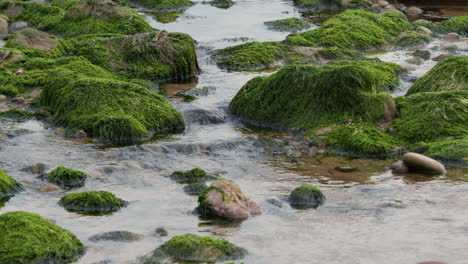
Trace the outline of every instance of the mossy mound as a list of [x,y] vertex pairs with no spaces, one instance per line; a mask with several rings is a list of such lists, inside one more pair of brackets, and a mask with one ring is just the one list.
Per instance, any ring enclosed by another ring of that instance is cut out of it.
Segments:
[[110,71],[121,73],[133,78],[140,78],[156,80],[163,80],[184,79],[196,75],[200,71],[195,50],[195,41],[188,35],[180,33],[170,33],[163,31],[158,32],[146,33],[125,36],[123,35],[86,35],[68,40],[73,54],[83,56],[90,60],[94,64],[98,65]]
[[251,42],[223,49],[217,52],[213,57],[220,68],[231,70],[259,70],[267,68],[270,68],[284,57],[284,45],[278,42]]
[[20,21],[25,21],[40,30],[63,34],[67,36],[71,36],[83,34],[102,33],[102,32],[113,33],[132,34],[136,33],[153,31],[150,25],[132,9],[121,7],[111,0],[60,0],[48,5],[36,2],[6,1],[0,3],[0,11],[8,15],[11,22]]
[[420,47],[430,42],[430,38],[428,36],[416,33],[410,33],[400,36],[396,41],[396,46],[400,48],[406,49],[407,48],[413,48]]
[[373,123],[381,120],[384,116],[386,100],[391,100],[391,96],[383,91],[392,89],[397,86],[399,82],[396,76],[401,69],[398,65],[390,63],[384,63],[377,60],[357,60],[355,61],[342,61],[331,65],[320,67],[312,65],[290,65],[285,67],[278,72],[267,77],[257,77],[251,80],[241,88],[230,104],[230,109],[232,113],[240,117],[245,121],[254,125],[278,129],[312,129],[319,126],[339,123],[349,119]]
[[449,162],[453,161],[456,162],[460,162],[466,164],[468,163],[468,136],[460,139],[449,139],[429,144],[427,150],[424,154],[435,159]]
[[455,32],[459,34],[464,36],[468,35],[468,16],[458,16],[447,20],[446,20],[442,22],[436,26],[436,31],[440,33],[446,34],[447,33]]
[[183,189],[186,194],[194,196],[197,196],[203,193],[208,187],[205,183],[192,183],[187,185],[183,187]]
[[307,31],[301,34],[303,41],[303,45],[331,47],[335,47],[365,51],[373,50],[378,48],[383,44],[393,41],[399,34],[409,29],[411,24],[394,14],[386,14],[382,15],[369,12],[362,10],[348,10],[324,22],[322,26],[317,29]]
[[364,124],[347,124],[336,127],[326,134],[326,142],[335,148],[349,153],[355,155],[383,155],[392,152],[397,145],[395,141],[391,137],[375,127]]
[[63,206],[67,210],[85,214],[97,215],[110,213],[118,211],[120,208],[124,207],[129,203],[106,191],[86,191],[88,192],[83,192],[71,194],[65,196],[60,199],[59,204]]
[[20,31],[10,39],[2,49],[5,50],[9,50],[15,52],[21,52],[22,55],[26,55],[28,57],[58,57],[63,56],[66,52],[67,48],[65,42],[59,39],[44,32],[31,28],[25,28]]
[[289,196],[289,201],[292,207],[300,209],[309,208],[313,208],[317,207],[325,202],[325,197],[318,187],[308,185],[303,185],[298,187],[291,192]]
[[459,56],[455,56],[440,62],[411,86],[407,93],[409,95],[421,92],[433,92],[449,90],[468,90],[468,57]]
[[47,263],[54,264],[69,263],[75,261],[83,255],[85,251],[85,247],[74,234],[56,225],[50,221],[38,215],[33,213],[17,211],[18,212],[11,212],[0,215],[0,254],[0,263],[17,264],[26,264]]
[[[18,192],[22,190],[23,190],[23,186],[14,179],[7,174],[4,170],[0,168],[0,204],[16,194]],[[1,260],[1,255],[0,258]]]
[[181,10],[186,9],[192,5],[193,3],[189,0],[131,0],[134,2],[147,8],[153,9],[153,10],[169,12],[173,11],[177,11]]
[[307,23],[303,20],[299,18],[286,18],[288,19],[283,19],[279,20],[271,21],[264,22],[268,29],[276,31],[283,31],[290,32],[301,31],[310,27],[308,23]]
[[335,9],[345,7],[342,5],[342,1],[338,0],[294,0],[294,5],[304,10],[311,11],[316,11],[324,9]]
[[468,90],[449,90],[451,91],[431,92],[424,92],[416,93],[398,100],[398,106],[400,109],[401,117],[393,121],[391,125],[394,129],[395,135],[400,139],[407,142],[414,143],[422,141],[431,142],[453,136],[458,137],[462,137],[468,135]]
[[214,6],[214,7],[226,9],[229,8],[235,4],[236,3],[232,0],[214,0],[210,2],[210,5]]
[[176,171],[171,174],[170,177],[172,179],[179,183],[193,183],[204,182],[208,180],[215,179],[216,179],[216,177],[208,175],[205,171],[199,168],[194,168],[194,169],[187,171]]
[[28,120],[32,118],[34,114],[30,112],[23,109],[14,108],[3,112],[0,112],[0,119],[4,118],[9,119],[16,121],[24,121]]
[[226,240],[200,236],[190,234],[175,236],[154,251],[153,255],[142,263],[147,264],[163,263],[165,259],[171,259],[176,262],[191,262],[202,263],[209,262],[209,263],[228,260],[235,260],[244,257],[247,252],[245,249],[238,247]]
[[61,187],[61,188],[68,189],[84,186],[87,175],[83,172],[72,169],[66,168],[62,166],[57,167],[57,168],[50,172],[48,178],[50,182],[55,184]]

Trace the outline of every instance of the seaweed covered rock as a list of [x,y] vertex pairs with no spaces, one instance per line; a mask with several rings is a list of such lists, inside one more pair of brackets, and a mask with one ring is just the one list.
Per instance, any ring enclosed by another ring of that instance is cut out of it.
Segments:
[[60,166],[55,169],[51,171],[48,177],[49,181],[61,187],[62,188],[69,189],[84,186],[87,175],[83,172],[72,169],[66,168],[62,166]]
[[317,29],[307,31],[301,34],[304,45],[314,46],[335,47],[360,50],[365,51],[376,49],[383,44],[393,41],[401,33],[409,29],[410,25],[407,21],[394,14],[386,14],[382,15],[360,10],[348,10],[324,22],[322,26]]
[[142,78],[156,80],[163,80],[184,79],[196,75],[200,71],[195,50],[195,41],[188,35],[180,33],[170,33],[163,31],[158,32],[143,33],[132,35],[86,35],[71,39],[68,42],[71,46],[72,53],[77,55],[84,56],[94,64],[98,65],[110,71],[122,73],[134,78]]
[[132,34],[136,33],[153,31],[149,24],[132,9],[121,7],[111,0],[56,0],[50,5],[35,2],[11,1],[4,1],[0,3],[0,12],[4,12],[12,22],[19,21],[25,21],[40,30],[63,34],[69,36],[84,34],[103,33],[101,32],[112,33]]
[[74,234],[56,225],[50,221],[38,215],[33,213],[17,211],[18,212],[11,212],[0,215],[0,263],[17,264],[24,264],[47,263],[54,264],[69,263],[75,261],[83,255],[85,251],[85,247]]
[[326,134],[326,142],[335,148],[355,155],[384,155],[393,151],[397,145],[394,139],[393,139],[382,131],[372,126],[365,124],[354,124],[352,123],[336,127]]
[[187,171],[176,171],[171,174],[170,177],[172,179],[179,183],[195,183],[204,182],[208,180],[217,179],[216,177],[208,175],[205,171],[199,168],[194,168],[194,169]]
[[0,113],[0,119],[6,118],[4,119],[10,119],[16,121],[25,121],[30,119],[33,117],[33,113],[30,112],[23,109],[14,108],[9,110],[1,112]]
[[[0,167],[0,204],[16,194],[18,192],[22,190],[23,190],[23,186],[10,176],[2,169]],[[0,258],[1,260],[1,255]]]
[[403,98],[399,99],[398,104],[401,113],[399,118],[394,120],[391,125],[394,129],[395,136],[404,141],[414,143],[422,141],[429,142],[445,139],[447,137],[462,137],[468,135],[468,90],[450,90],[438,92],[419,92]]
[[407,93],[409,95],[421,92],[433,92],[449,90],[468,90],[468,57],[458,56],[454,56],[440,62],[411,86]]
[[431,174],[443,174],[446,172],[445,168],[441,163],[426,156],[416,153],[408,152],[403,155],[402,159],[404,164],[408,169],[410,171],[418,172],[422,173]]
[[208,187],[205,183],[192,183],[183,187],[184,192],[189,195],[197,196],[203,193]]
[[213,57],[220,68],[231,70],[259,70],[267,68],[273,68],[275,65],[280,64],[280,60],[284,57],[284,45],[278,42],[249,42],[247,43],[223,49],[217,52]]
[[98,214],[96,215],[110,213],[118,211],[120,208],[124,207],[129,203],[106,191],[88,191],[84,192],[70,194],[65,196],[60,199],[59,204],[63,206],[67,210],[85,214]]
[[26,28],[19,31],[15,36],[10,39],[4,47],[4,49],[16,49],[21,52],[25,55],[29,57],[56,57],[64,55],[66,51],[66,46],[64,41],[60,40],[56,37],[50,35],[44,32],[31,28]]
[[447,33],[454,32],[464,36],[468,36],[468,16],[459,16],[446,20],[442,22],[436,26],[436,31],[439,33],[445,34]]
[[178,263],[183,262],[209,263],[230,260],[235,260],[243,257],[247,254],[246,250],[235,245],[226,240],[199,236],[191,234],[175,236],[155,250],[152,256],[144,260],[142,263],[146,264],[167,263],[163,260],[172,260]]
[[325,197],[318,187],[308,185],[303,185],[296,188],[290,193],[289,198],[289,202],[292,207],[300,209],[307,208],[313,208],[317,207],[325,202]]
[[143,239],[144,237],[143,235],[127,231],[109,231],[111,232],[106,232],[97,234],[90,237],[89,236],[89,240],[94,242],[105,241],[112,241],[127,242],[138,241]]
[[409,34],[404,34],[399,37],[396,41],[396,45],[397,47],[405,49],[410,48],[414,48],[421,47],[430,42],[430,38],[428,36],[416,33],[407,33]]
[[309,24],[307,23],[303,20],[299,18],[286,18],[288,19],[283,19],[279,20],[271,21],[264,22],[268,29],[276,31],[283,31],[290,32],[301,31],[305,29],[309,28]]
[[192,5],[193,3],[189,0],[134,0],[132,1],[143,6],[154,10],[159,11],[169,12],[182,10],[186,9]]
[[331,65],[320,67],[312,65],[290,65],[285,67],[278,72],[267,77],[257,77],[251,80],[241,88],[230,104],[230,111],[244,121],[255,125],[283,130],[288,129],[311,129],[323,125],[327,125],[342,122],[349,119],[371,123],[377,122],[385,118],[387,104],[392,101],[391,96],[383,91],[391,90],[397,86],[399,82],[396,76],[402,69],[397,65],[390,63],[384,63],[377,60],[357,60],[355,61],[341,61]]
[[235,4],[236,3],[232,0],[214,0],[210,2],[210,5],[214,6],[214,7],[226,9],[229,8]]
[[294,5],[302,9],[302,10],[311,11],[316,11],[326,9],[334,9],[343,8],[347,7],[347,3],[352,4],[352,2],[358,2],[362,3],[364,1],[358,0],[352,1],[330,0],[294,0]]
[[450,139],[439,141],[434,143],[428,144],[427,150],[424,154],[432,158],[448,162],[456,162],[464,164],[468,164],[468,137],[457,139]]
[[198,197],[198,212],[203,216],[212,216],[238,220],[244,220],[252,216],[261,214],[261,209],[257,204],[243,193],[238,185],[231,181],[225,180],[216,180]]

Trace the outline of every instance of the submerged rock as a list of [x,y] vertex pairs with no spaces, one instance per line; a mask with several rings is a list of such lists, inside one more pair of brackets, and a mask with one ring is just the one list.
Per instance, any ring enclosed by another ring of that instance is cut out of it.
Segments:
[[235,4],[236,3],[232,0],[214,0],[210,2],[210,5],[220,8],[226,9],[229,8]]
[[25,121],[30,119],[33,117],[33,113],[30,112],[22,109],[16,108],[14,108],[9,110],[1,112],[0,113],[0,119],[4,118],[16,121]]
[[225,123],[225,119],[224,116],[222,116],[216,113],[203,109],[192,109],[185,112],[184,115],[185,116],[188,123],[194,123],[202,125],[213,124]]
[[111,232],[106,232],[94,235],[89,238],[89,240],[94,242],[105,241],[129,242],[142,240],[144,237],[143,235],[127,231],[109,231]]
[[235,260],[244,257],[248,251],[244,249],[236,246],[226,240],[207,237],[203,237],[190,234],[175,236],[158,248],[156,249],[151,257],[144,259],[143,264],[167,263],[168,260],[174,260],[177,262],[197,262],[195,263],[217,262],[229,260]]
[[85,192],[70,194],[65,196],[60,199],[59,204],[63,206],[67,210],[85,214],[103,214],[115,212],[121,208],[127,206],[128,202],[125,201],[117,197],[113,194],[109,192],[103,191],[89,191]]
[[22,185],[10,176],[2,169],[0,167],[0,203],[9,199],[9,198],[14,196],[15,194],[24,189]]
[[407,166],[401,161],[399,161],[394,163],[393,163],[390,168],[393,172],[398,173],[407,173],[409,170]]
[[17,264],[33,264],[40,263],[61,264],[73,262],[81,257],[85,252],[85,247],[74,234],[56,225],[50,221],[38,215],[33,213],[17,211],[18,212],[11,212],[0,215],[0,263]]
[[298,209],[307,208],[315,208],[321,205],[325,202],[325,197],[322,193],[319,188],[309,185],[303,185],[293,190],[289,196],[289,201],[291,206]]
[[63,188],[68,189],[84,186],[87,175],[83,172],[72,169],[66,168],[62,166],[60,166],[55,169],[51,171],[48,177],[49,181]]
[[165,228],[159,227],[157,229],[156,227],[155,234],[158,236],[168,236],[168,232]]
[[208,187],[205,183],[192,183],[187,185],[183,187],[183,189],[186,194],[190,195],[197,196],[203,193]]
[[197,209],[200,214],[204,216],[214,216],[232,219],[244,220],[252,216],[261,214],[261,208],[252,200],[243,193],[238,185],[231,181],[225,180],[216,180],[198,198],[198,207]]
[[431,54],[430,51],[426,50],[417,50],[415,51],[411,54],[415,57],[421,58],[425,60],[429,60],[431,58]]
[[283,19],[279,20],[271,21],[264,22],[268,29],[276,31],[281,31],[292,32],[301,31],[310,27],[308,23],[299,18],[286,18],[288,19]]
[[449,33],[445,35],[444,35],[443,39],[450,42],[456,42],[460,41],[460,38],[459,34],[458,34],[454,32],[450,33]]
[[409,171],[419,172],[429,174],[445,174],[446,172],[445,167],[440,163],[439,162],[428,157],[420,154],[410,152],[405,154],[404,154],[402,159],[404,164],[408,167]]

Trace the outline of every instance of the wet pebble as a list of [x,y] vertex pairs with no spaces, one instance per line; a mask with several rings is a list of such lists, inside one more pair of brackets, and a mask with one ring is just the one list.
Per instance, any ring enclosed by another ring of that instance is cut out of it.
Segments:
[[39,188],[39,191],[42,192],[49,192],[58,191],[62,191],[62,190],[59,186],[52,184],[46,184]]

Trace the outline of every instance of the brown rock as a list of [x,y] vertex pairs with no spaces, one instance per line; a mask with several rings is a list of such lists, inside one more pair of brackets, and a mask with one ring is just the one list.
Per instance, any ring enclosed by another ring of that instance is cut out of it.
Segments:
[[58,41],[50,36],[50,35],[44,32],[31,28],[26,28],[19,31],[16,37],[13,41],[18,44],[24,47],[29,48],[33,48],[48,51],[57,47]]
[[417,7],[409,7],[406,9],[406,13],[409,15],[419,15],[423,13],[423,10]]
[[389,98],[385,101],[384,106],[384,114],[383,121],[385,122],[389,122],[393,120],[396,116],[397,110],[395,102],[392,98]]
[[460,41],[460,35],[456,33],[452,32],[453,33],[449,33],[445,35],[444,35],[443,39],[446,41],[452,42],[456,42]]
[[416,29],[416,32],[420,34],[428,36],[432,36],[433,32],[429,29],[426,27],[422,26],[418,26]]
[[59,191],[63,190],[58,186],[53,184],[46,184],[39,188],[39,191],[42,192],[48,192]]
[[0,16],[0,35],[7,35],[8,33],[8,23],[6,17],[2,16]]
[[389,3],[388,1],[378,1],[377,3],[380,7],[384,7],[390,4]]
[[261,214],[261,208],[253,201],[243,193],[238,185],[231,181],[227,180],[216,180],[204,193],[200,195],[198,211],[205,216],[215,216],[233,219],[243,220],[253,216]]
[[20,6],[15,6],[17,5],[13,2],[10,2],[7,9],[4,12],[5,15],[9,17],[15,17],[21,14],[24,10],[24,8]]
[[23,104],[25,100],[23,96],[21,95],[19,95],[15,97],[10,100],[13,103],[19,104]]
[[446,54],[442,54],[438,56],[437,56],[431,59],[434,61],[435,61],[439,62],[444,60],[448,58],[450,56]]
[[402,159],[404,164],[407,166],[409,171],[411,171],[429,174],[442,174],[446,173],[445,167],[439,162],[426,156],[416,153],[411,152],[404,154]]
[[400,173],[407,173],[409,171],[407,166],[401,161],[400,161],[393,163],[390,168],[393,171],[391,172]]

